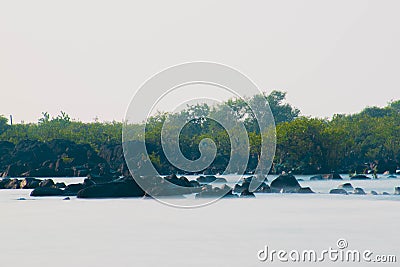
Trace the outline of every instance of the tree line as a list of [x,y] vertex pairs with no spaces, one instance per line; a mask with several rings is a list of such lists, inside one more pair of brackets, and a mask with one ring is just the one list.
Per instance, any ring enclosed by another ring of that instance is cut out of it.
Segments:
[[[212,107],[205,104],[189,106],[178,114],[159,113],[151,117],[146,124],[145,142],[152,162],[159,172],[167,174],[178,171],[166,159],[161,146],[161,133],[164,122],[172,116],[183,116],[187,122],[180,135],[179,146],[185,158],[194,160],[200,157],[198,145],[205,138],[211,138],[217,146],[217,154],[215,160],[205,172],[222,173],[228,164],[230,157],[231,141],[225,129],[217,122],[206,117],[219,112],[233,112],[238,121],[244,125],[248,134],[250,146],[250,155],[248,159],[247,172],[253,172],[258,163],[260,149],[261,133],[254,115],[247,104],[249,101],[256,105],[265,97],[275,118],[277,147],[271,172],[279,173],[283,171],[301,174],[363,172],[374,170],[380,172],[388,171],[393,173],[400,166],[400,100],[391,102],[385,107],[368,107],[354,115],[337,114],[330,118],[315,118],[300,115],[300,111],[285,101],[286,92],[274,91],[267,95],[257,95],[247,99],[230,99],[221,105]],[[121,145],[123,122],[94,122],[86,123],[72,119],[64,112],[53,118],[45,111],[37,123],[24,123],[9,125],[6,117],[0,116],[0,140],[15,143],[28,139],[48,142],[54,139],[64,139],[80,143],[89,144],[97,151],[104,144]],[[144,138],[140,131],[135,132],[135,125],[133,125],[132,140]]]

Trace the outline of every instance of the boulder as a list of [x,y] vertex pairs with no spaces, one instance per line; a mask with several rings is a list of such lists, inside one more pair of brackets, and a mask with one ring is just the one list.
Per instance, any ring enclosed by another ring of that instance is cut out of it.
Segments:
[[366,194],[364,190],[361,188],[358,187],[354,189],[353,194],[360,195],[365,195]]
[[395,194],[396,195],[400,195],[400,187],[395,187],[394,195]]
[[296,193],[307,193],[305,194],[310,193],[316,193],[309,187],[303,187],[299,189],[298,189]]
[[20,181],[17,179],[3,179],[2,185],[0,185],[0,188],[7,189],[19,189],[20,187]]
[[270,186],[263,182],[254,192],[257,193],[271,193],[271,189]]
[[270,186],[272,191],[275,192],[293,193],[298,191],[301,187],[294,175],[288,174],[284,174],[279,176],[271,182]]
[[192,184],[190,182],[187,178],[183,176],[179,178],[174,174],[167,176],[163,179],[166,181],[175,185],[183,187],[192,187]]
[[353,189],[353,185],[352,187],[351,183],[345,183],[341,184],[337,187],[339,188],[346,189],[350,190]]
[[76,196],[80,190],[86,188],[83,184],[79,183],[75,184],[70,184],[65,187],[64,191],[64,195],[67,196]]
[[195,198],[213,198],[217,197],[228,198],[236,198],[239,196],[235,194],[233,194],[231,189],[225,185],[221,188],[215,187],[214,188],[210,186],[211,187],[203,187],[202,191],[195,195]]
[[333,189],[328,193],[333,194],[341,194],[346,195],[348,194],[346,190],[344,189]]
[[352,180],[370,180],[371,178],[364,175],[356,175],[350,178]]
[[207,175],[209,176],[201,176],[196,179],[199,183],[203,184],[210,183],[225,183],[228,181],[224,178],[218,178],[212,175]]
[[240,195],[240,198],[255,198],[255,196],[253,192],[250,192],[246,189],[242,191]]
[[78,198],[112,198],[135,197],[144,197],[145,193],[136,182],[133,178],[129,178],[121,179],[111,182],[102,184],[98,184],[85,188],[81,190],[77,193]]
[[42,180],[39,185],[41,187],[54,187],[55,185],[54,181],[51,179],[44,179],[46,180]]
[[25,178],[20,182],[20,188],[23,189],[34,189],[40,186],[41,180],[35,178],[29,177]]
[[324,179],[322,175],[318,175],[310,177],[311,182],[312,181],[319,180],[323,180]]
[[54,187],[57,188],[62,189],[66,187],[66,184],[63,182],[59,182],[55,184]]
[[63,196],[64,194],[63,190],[57,188],[51,187],[37,187],[32,191],[30,195],[36,197],[54,196]]
[[118,175],[114,175],[108,174],[98,175],[91,173],[87,175],[87,179],[91,180],[92,181],[96,184],[111,182],[112,181],[119,178]]
[[323,175],[323,179],[334,180],[342,180],[342,178],[339,174],[335,173],[330,173],[332,174],[327,174]]
[[8,178],[4,178],[0,180],[0,189],[5,189],[5,185],[9,183],[10,181],[10,179]]
[[378,193],[376,191],[372,190],[371,193],[371,195],[378,195]]

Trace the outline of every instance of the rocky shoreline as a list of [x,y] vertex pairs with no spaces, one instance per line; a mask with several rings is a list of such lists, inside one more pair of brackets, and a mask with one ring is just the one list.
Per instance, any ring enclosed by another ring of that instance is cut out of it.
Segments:
[[[214,176],[201,176],[194,180],[190,180],[183,176],[179,177],[172,175],[165,177],[140,177],[153,185],[149,191],[145,193],[132,176],[115,178],[110,176],[98,176],[88,175],[82,183],[68,184],[55,182],[51,179],[41,179],[29,177],[21,179],[13,178],[15,179],[4,178],[0,180],[0,190],[13,189],[32,189],[31,196],[36,197],[56,196],[61,197],[96,198],[161,197],[167,196],[182,197],[189,195],[194,194],[196,198],[205,198],[221,196],[221,191],[224,198],[244,198],[255,197],[255,193],[264,194],[272,193],[303,194],[312,194],[315,192],[309,187],[302,187],[294,175],[290,174],[284,174],[279,176],[269,183],[266,178],[255,190],[250,190],[250,186],[252,179],[258,179],[254,176],[245,178],[232,188],[227,185],[225,178],[218,178]],[[331,189],[329,193],[334,194],[347,195],[351,194],[358,195],[378,195],[378,192],[374,191],[366,193],[363,188],[355,187],[349,182],[341,183],[337,188]],[[395,187],[393,195],[400,195],[400,187]],[[391,195],[386,192],[381,192],[380,195]]]

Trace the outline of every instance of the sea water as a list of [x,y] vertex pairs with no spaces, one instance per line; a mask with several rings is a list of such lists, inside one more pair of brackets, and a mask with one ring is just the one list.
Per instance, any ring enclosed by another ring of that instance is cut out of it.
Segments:
[[[29,196],[31,190],[0,190],[0,207],[1,211],[0,224],[0,266],[60,266],[111,267],[128,266],[249,266],[288,265],[279,261],[271,262],[263,262],[258,259],[258,252],[266,247],[276,250],[320,250],[337,247],[337,240],[344,239],[348,242],[348,248],[361,251],[370,250],[376,254],[387,255],[397,255],[397,263],[386,263],[387,266],[397,266],[400,259],[400,196],[388,196],[328,195],[329,190],[346,181],[308,181],[307,177],[297,177],[304,179],[301,186],[309,186],[320,194],[258,194],[256,199],[223,199],[206,207],[194,209],[182,209],[169,207],[151,199],[78,199],[64,200],[60,197],[33,198]],[[386,191],[392,194],[395,186],[400,186],[400,179],[379,179],[381,180],[350,181],[354,187],[361,187],[365,190]],[[356,263],[331,262],[325,261],[318,266],[365,266],[364,262]],[[63,179],[69,183],[81,182],[83,178],[75,179],[67,178]],[[308,262],[293,264],[297,266],[310,266]],[[230,181],[236,177],[225,177]],[[376,262],[367,265],[378,266]]]

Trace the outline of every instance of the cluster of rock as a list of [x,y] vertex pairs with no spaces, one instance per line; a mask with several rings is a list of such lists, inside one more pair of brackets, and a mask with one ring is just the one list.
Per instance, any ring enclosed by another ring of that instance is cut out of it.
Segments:
[[[275,192],[296,193],[313,193],[310,188],[302,188],[293,175],[288,174],[280,176],[271,182],[271,186],[267,185],[267,180],[258,181],[260,185],[255,190],[251,190],[250,185],[253,179],[259,179],[255,177],[244,178],[242,182],[237,184],[232,188],[225,184],[220,187],[214,185],[220,183],[227,181],[223,178],[218,178],[214,176],[202,176],[194,180],[188,180],[185,176],[179,177],[175,175],[164,177],[157,176],[153,177],[141,177],[137,181],[130,176],[115,179],[113,176],[100,176],[90,175],[81,183],[65,185],[65,183],[56,183],[51,179],[42,180],[35,178],[13,179],[4,178],[0,182],[0,189],[33,189],[30,196],[76,196],[79,198],[109,198],[132,197],[155,196],[181,196],[191,194],[195,194],[196,198],[221,196],[229,198],[247,197],[255,197],[254,193],[271,193]],[[146,194],[138,183],[148,188],[150,188]]]
[[[332,194],[349,195],[349,194],[360,195],[367,195],[368,193],[365,192],[363,188],[357,187],[354,188],[351,183],[344,183],[333,189],[328,193]],[[395,187],[394,194],[395,195],[400,195],[400,187]],[[379,195],[376,191],[372,190],[369,194],[373,195]],[[383,192],[382,195],[391,195],[387,192]]]
[[[83,182],[74,184],[56,183],[51,179],[45,179],[43,180],[29,177],[21,179],[13,179],[5,178],[0,181],[0,189],[33,189],[31,196],[39,197],[44,196],[65,196],[63,197],[76,196],[79,198],[113,198],[136,197],[152,196],[156,197],[171,196],[175,197],[194,194],[196,198],[221,197],[228,198],[244,198],[255,197],[255,193],[315,193],[308,187],[302,187],[296,178],[291,174],[284,174],[279,176],[269,184],[267,179],[253,176],[244,179],[239,183],[235,184],[233,188],[227,186],[225,178],[218,178],[212,175],[206,176],[201,176],[194,180],[190,180],[183,176],[170,175],[165,177],[156,176],[148,177],[142,177],[135,179],[131,176],[117,177],[113,175],[98,175],[90,174]],[[340,185],[337,188],[330,190],[329,194],[341,194],[346,195],[350,194],[361,195],[368,194],[361,188],[353,188],[352,184],[347,182]],[[396,187],[394,194],[400,196],[400,187]],[[379,195],[374,190],[369,193],[373,195]],[[252,188],[252,182],[258,185],[257,188]],[[389,195],[385,191],[382,195]],[[147,192],[143,190],[144,185]]]

